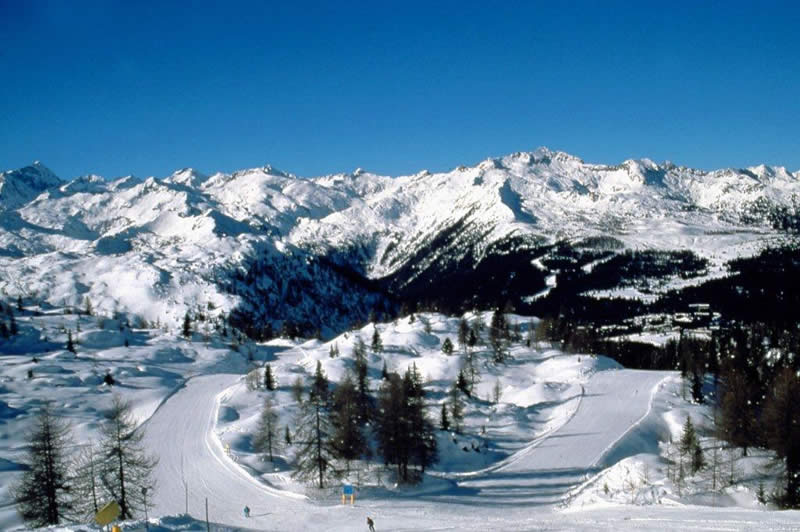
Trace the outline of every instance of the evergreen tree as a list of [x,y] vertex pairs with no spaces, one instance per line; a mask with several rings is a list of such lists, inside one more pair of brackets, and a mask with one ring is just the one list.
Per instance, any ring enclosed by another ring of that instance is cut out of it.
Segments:
[[496,309],[492,316],[489,331],[489,341],[493,351],[493,358],[496,363],[504,363],[506,358],[507,341],[509,337],[508,324],[505,315],[500,309]]
[[441,406],[440,419],[440,426],[441,430],[448,431],[450,427],[450,422],[448,417],[447,404],[443,402]]
[[396,373],[392,373],[379,390],[376,430],[379,450],[386,464],[396,464],[399,482],[408,482],[412,480],[408,468],[409,464],[415,464],[424,472],[425,468],[437,460],[437,450],[433,426],[426,416],[424,402],[425,394],[420,376],[416,366],[412,364],[401,379]]
[[335,452],[331,444],[332,431],[329,407],[329,386],[328,381],[318,360],[312,387],[309,391],[308,400],[303,403],[295,441],[298,448],[296,455],[296,470],[293,476],[302,480],[316,480],[319,488],[324,488],[326,480],[335,474],[331,466],[335,457]]
[[86,315],[88,316],[92,316],[93,314],[93,309],[91,301],[88,296],[84,296],[84,310]]
[[423,474],[427,467],[437,461],[437,446],[433,426],[426,414],[425,407],[425,392],[421,376],[414,362],[407,371],[404,377],[404,385],[406,397],[406,402],[410,428],[410,460],[422,469]]
[[285,427],[284,436],[284,440],[285,444],[287,447],[292,445],[292,440],[290,430],[288,425],[286,426]]
[[335,343],[330,346],[329,355],[330,358],[334,358],[338,357],[340,353],[339,352],[338,344],[336,343]]
[[368,376],[367,348],[360,336],[356,338],[353,352],[354,358],[354,372],[356,381],[358,413],[359,413],[359,423],[362,425],[367,423],[371,417],[373,404],[369,389]]
[[398,479],[405,482],[408,478],[407,468],[409,451],[408,416],[403,380],[395,373],[390,373],[388,380],[384,381],[379,390],[376,426],[376,433],[378,449],[384,460],[385,464],[396,464]]
[[190,339],[192,334],[191,319],[188,311],[186,311],[183,321],[182,332],[183,337]]
[[269,391],[274,391],[276,387],[275,380],[271,368],[271,367],[268,363],[265,368],[264,377],[264,387]]
[[800,403],[800,379],[795,371],[790,368],[785,368],[776,378],[764,410],[764,424],[767,445],[776,453],[777,458],[783,461],[785,466],[785,484],[782,496],[779,502],[783,505],[790,508],[800,508],[800,411],[798,407]]
[[389,373],[387,367],[386,361],[384,358],[383,363],[381,375],[382,380],[388,380],[389,376]]
[[23,305],[23,301],[21,295],[18,295],[17,302],[17,309],[19,312],[23,312],[24,308]]
[[383,345],[381,337],[376,327],[373,327],[373,331],[371,347],[373,353],[380,354],[383,350]]
[[335,391],[333,400],[334,406],[332,419],[333,427],[332,445],[337,458],[345,461],[347,471],[349,471],[350,462],[367,455],[369,450],[366,437],[364,435],[360,421],[358,403],[358,393],[355,385],[350,375],[346,375]]
[[460,370],[457,376],[456,387],[466,395],[470,397],[470,390],[468,382],[463,370]]
[[19,331],[18,326],[12,310],[11,312],[11,307],[9,307],[10,314],[9,321],[10,319],[9,328],[9,332],[11,336],[17,335]]
[[136,422],[132,414],[130,403],[115,395],[110,410],[106,412],[104,421],[101,427],[101,449],[103,462],[100,475],[102,484],[105,490],[120,506],[120,518],[124,520],[135,517],[134,511],[144,510],[144,498],[142,490],[146,489],[152,493],[154,482],[151,477],[158,460],[146,453],[142,443],[144,432],[137,429]]
[[467,341],[467,345],[470,349],[475,347],[479,342],[479,334],[475,331],[476,330],[471,328],[469,332]]
[[68,336],[66,348],[69,352],[74,353],[76,353],[76,351],[73,340],[71,330],[68,330]]
[[743,454],[747,456],[747,449],[756,442],[758,430],[752,397],[754,394],[751,382],[741,371],[731,370],[725,374],[725,392],[722,399],[720,431],[724,439],[734,445],[743,449]]
[[445,338],[445,339],[442,345],[442,352],[446,355],[452,355],[453,351],[454,351],[454,347],[450,338]]
[[274,461],[273,452],[278,450],[279,445],[278,434],[278,415],[273,405],[271,397],[267,397],[264,401],[255,433],[253,437],[253,448],[257,451],[268,457],[270,462]]
[[691,473],[694,474],[704,467],[705,461],[696,431],[691,421],[691,418],[687,416],[683,429],[679,444],[679,448],[681,459],[688,456],[691,461]]
[[27,464],[28,468],[24,470],[18,483],[12,487],[12,494],[22,518],[32,527],[40,527],[60,524],[72,508],[69,496],[68,458],[66,454],[71,441],[70,429],[66,422],[54,414],[50,405],[46,403],[35,419],[35,424],[28,436],[29,443]]

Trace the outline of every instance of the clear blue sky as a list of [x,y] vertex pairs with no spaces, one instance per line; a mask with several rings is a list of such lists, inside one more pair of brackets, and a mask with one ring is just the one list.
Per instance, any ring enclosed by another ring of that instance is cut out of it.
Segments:
[[0,0],[0,169],[17,168],[38,159],[66,179],[82,174],[164,176],[187,165],[209,173],[270,164],[305,177],[359,168],[391,175],[408,174],[422,169],[441,170],[543,145],[595,162],[616,163],[628,158],[647,157],[705,169],[766,163],[800,169],[800,2],[671,1],[591,2],[443,2],[335,1],[228,2]]

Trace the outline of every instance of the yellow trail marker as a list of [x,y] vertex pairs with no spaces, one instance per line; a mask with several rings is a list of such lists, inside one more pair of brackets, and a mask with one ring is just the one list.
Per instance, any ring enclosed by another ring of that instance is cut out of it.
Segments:
[[103,526],[107,525],[117,518],[120,514],[121,510],[117,502],[114,500],[105,505],[103,508],[98,511],[95,517],[96,522],[100,525]]

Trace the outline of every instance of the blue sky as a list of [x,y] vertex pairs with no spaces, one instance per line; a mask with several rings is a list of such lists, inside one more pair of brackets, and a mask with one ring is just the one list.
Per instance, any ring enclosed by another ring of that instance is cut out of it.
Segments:
[[796,2],[422,2],[181,2],[140,0],[129,2],[0,0],[0,170],[20,167],[38,159],[66,179],[82,174],[164,176],[187,165],[208,173],[270,164],[305,177],[360,168],[391,175],[441,170],[543,145],[595,162],[616,163],[628,158],[648,157],[706,169],[767,163],[800,170],[800,3]]

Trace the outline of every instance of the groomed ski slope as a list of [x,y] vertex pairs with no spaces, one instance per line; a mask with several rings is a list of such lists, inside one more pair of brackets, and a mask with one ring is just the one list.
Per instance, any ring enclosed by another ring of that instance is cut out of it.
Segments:
[[[568,490],[595,472],[603,457],[649,409],[651,394],[667,373],[629,370],[609,370],[596,373],[586,384],[576,411],[563,426],[533,442],[495,468],[454,479],[453,488],[438,493],[409,496],[400,495],[376,500],[360,499],[355,507],[338,505],[338,501],[308,501],[301,495],[269,487],[253,477],[227,456],[215,430],[219,408],[233,386],[243,386],[238,375],[224,374],[195,377],[163,404],[147,423],[148,447],[161,458],[156,472],[158,496],[151,515],[181,514],[186,509],[184,478],[189,488],[188,510],[196,518],[204,517],[207,497],[210,521],[229,525],[264,530],[352,530],[356,524],[362,526],[366,515],[372,515],[387,531],[386,523],[402,523],[402,527],[392,526],[391,530],[438,529],[432,523],[448,524],[442,529],[483,530],[512,524],[518,529],[522,515],[535,511],[548,521],[556,516],[549,511]],[[251,509],[251,519],[244,519],[241,510],[246,503]]]

